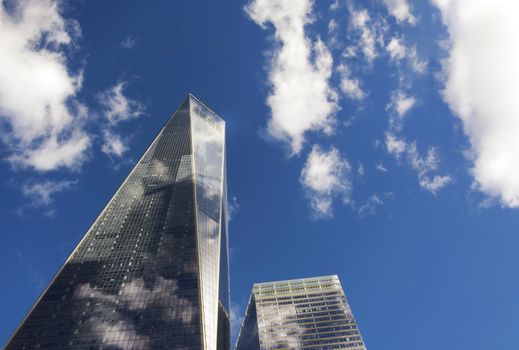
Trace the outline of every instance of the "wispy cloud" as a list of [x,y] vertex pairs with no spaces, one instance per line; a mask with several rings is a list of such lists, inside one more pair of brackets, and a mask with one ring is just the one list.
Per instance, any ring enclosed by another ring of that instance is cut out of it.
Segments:
[[406,144],[405,140],[397,136],[391,132],[386,132],[385,137],[386,135],[385,142],[386,148],[389,154],[393,154],[396,158],[399,158],[401,154],[405,152],[407,144]]
[[359,162],[358,163],[357,168],[357,172],[358,178],[362,178],[361,179],[365,176],[365,169],[363,164]]
[[332,146],[329,150],[324,150],[318,145],[314,145],[307,159],[300,176],[300,182],[310,202],[310,206],[313,214],[316,218],[328,218],[333,217],[333,211],[332,202],[335,197],[342,197],[342,201],[346,203],[350,202],[351,186],[351,167],[347,160],[342,157],[337,148]]
[[90,138],[82,128],[87,109],[85,105],[78,100],[76,96],[82,85],[82,72],[71,72],[67,66],[67,50],[75,44],[75,40],[80,36],[79,26],[76,22],[62,17],[59,2],[47,0],[29,0],[16,3],[8,13],[3,5],[0,5],[0,67],[0,118],[9,126],[3,130],[2,140],[9,153],[7,160],[15,167],[33,168],[39,171],[48,171],[60,168],[77,169],[86,159],[86,152],[90,146]]
[[332,72],[332,55],[324,43],[318,38],[313,40],[305,33],[305,26],[313,21],[313,2],[309,0],[286,1],[282,0],[253,0],[245,8],[247,14],[252,20],[263,28],[270,23],[274,28],[274,38],[278,44],[273,48],[272,59],[268,67],[270,90],[267,103],[271,110],[271,116],[268,121],[267,130],[272,138],[289,143],[291,154],[299,154],[305,142],[305,134],[311,131],[321,131],[327,134],[332,134],[335,123],[335,115],[339,108],[337,101],[337,93],[331,86],[329,82]]
[[232,196],[231,200],[229,201],[228,202],[228,220],[230,221],[233,219],[240,208],[240,204],[236,196]]
[[417,21],[415,16],[412,14],[410,6],[407,0],[383,0],[383,4],[384,3],[389,13],[395,18],[398,23],[402,23],[406,22],[411,25],[414,25]]
[[[418,175],[418,183],[421,188],[435,195],[441,189],[453,181],[450,175],[436,175],[439,160],[437,147],[429,147],[427,155],[423,157],[417,150],[416,142],[408,142],[403,135],[404,122],[418,103],[418,99],[412,91],[413,81],[417,74],[425,74],[428,62],[420,57],[417,52],[416,46],[409,47],[403,36],[393,35],[386,44],[385,49],[389,57],[389,62],[398,67],[398,83],[399,87],[390,93],[389,101],[386,107],[389,122],[388,129],[385,134],[385,144],[387,152],[400,161],[404,155],[407,163]],[[397,22],[407,22],[414,25],[417,19],[410,13],[410,9],[406,1],[384,1],[390,13],[396,18]],[[385,167],[377,167],[377,170],[384,171]]]
[[120,46],[123,48],[130,50],[134,49],[136,44],[136,39],[130,36],[127,36],[120,44]]
[[358,212],[359,217],[363,218],[375,214],[380,207],[384,205],[387,201],[395,198],[395,194],[392,192],[386,192],[382,194],[375,193],[369,196],[363,204],[356,208],[357,214]]
[[129,138],[124,138],[115,132],[115,126],[121,122],[136,118],[144,114],[145,108],[143,104],[126,96],[124,90],[127,86],[126,82],[121,81],[98,95],[97,97],[99,102],[103,108],[103,115],[109,123],[107,127],[103,132],[103,139],[102,152],[110,156],[121,157],[128,149],[128,142]]
[[54,217],[56,213],[54,203],[56,195],[67,190],[74,188],[78,181],[62,180],[31,180],[22,184],[21,187],[22,194],[26,199],[23,205],[17,208],[16,211],[18,215],[23,217],[28,209],[41,211],[43,215],[50,217]]
[[406,48],[404,44],[401,39],[397,37],[392,37],[394,38],[391,38],[386,47],[387,52],[389,53],[391,61],[392,60],[401,60],[405,58],[406,56]]
[[519,52],[517,42],[519,27],[517,16],[519,12],[519,1],[506,1],[437,0],[433,1],[440,10],[450,36],[448,56],[444,63],[444,81],[443,98],[463,124],[464,130],[470,141],[473,164],[471,171],[478,189],[489,196],[500,200],[501,204],[508,207],[519,207],[519,106]]
[[337,69],[340,75],[340,87],[342,92],[348,97],[355,100],[361,100],[365,98],[366,94],[360,86],[360,81],[357,79],[351,77],[351,73],[349,67],[345,64],[340,64]]
[[22,192],[25,197],[29,199],[32,206],[47,206],[53,203],[54,199],[54,195],[65,190],[70,188],[75,185],[75,182],[66,180],[56,181],[45,180],[41,182],[31,182],[27,183],[22,186]]
[[131,99],[124,94],[124,91],[127,87],[127,82],[121,81],[98,95],[98,101],[103,107],[104,115],[110,123],[115,125],[120,122],[138,117],[143,114],[145,109],[143,104],[135,100]]
[[[350,3],[348,7],[350,27],[352,31],[358,33],[359,39],[356,46],[360,49],[367,62],[371,64],[379,54],[379,46],[384,40],[384,35],[387,30],[385,24],[379,20],[374,20],[370,15],[367,9],[357,9]],[[353,46],[350,46],[349,53],[353,53]]]
[[127,141],[117,134],[109,130],[103,130],[103,139],[102,152],[110,156],[120,157],[128,150]]
[[387,104],[386,109],[389,113],[390,130],[397,132],[401,131],[404,119],[416,104],[417,101],[415,97],[408,94],[401,90],[392,91],[389,103]]
[[427,71],[428,61],[428,60],[419,56],[415,45],[412,47],[407,49],[407,56],[408,62],[412,70],[416,73],[423,74]]
[[426,59],[420,57],[417,51],[416,46],[408,47],[404,40],[400,37],[394,36],[389,41],[386,46],[386,50],[389,56],[391,62],[399,63],[405,59],[409,68],[415,73],[422,74],[426,72],[428,63]]
[[416,142],[407,143],[403,138],[400,138],[389,132],[386,135],[386,147],[389,154],[393,154],[398,160],[404,153],[407,157],[407,161],[411,168],[417,172],[419,185],[425,190],[433,194],[437,194],[437,191],[451,183],[453,180],[450,175],[439,175],[437,174],[439,162],[438,152],[436,147],[429,147],[425,156],[421,155],[416,146]]
[[375,169],[379,171],[379,172],[383,172],[384,173],[388,171],[388,170],[384,164],[380,162],[375,165]]
[[440,176],[440,175],[431,174],[437,171],[439,161],[437,149],[434,147],[429,148],[425,157],[420,155],[417,149],[415,141],[408,146],[408,158],[412,168],[417,171],[419,183],[422,188],[434,194],[439,190],[452,182],[451,176],[447,175]]
[[386,107],[389,114],[389,129],[385,134],[385,143],[387,152],[393,155],[399,161],[404,154],[406,156],[407,164],[418,174],[418,182],[421,188],[435,195],[439,190],[452,182],[452,177],[449,175],[437,175],[439,160],[438,151],[436,147],[429,147],[426,155],[422,156],[417,149],[416,142],[407,142],[402,135],[401,137],[404,120],[413,107],[416,105],[417,101],[415,97],[409,95],[401,90],[396,90],[391,93],[390,101]]

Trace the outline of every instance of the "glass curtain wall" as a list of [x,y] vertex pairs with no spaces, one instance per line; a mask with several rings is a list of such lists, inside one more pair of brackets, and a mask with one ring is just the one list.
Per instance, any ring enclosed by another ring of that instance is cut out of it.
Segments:
[[253,349],[345,349],[366,350],[365,346],[337,276],[327,276],[322,277],[254,284],[252,293],[236,345],[236,350]]
[[6,345],[7,349],[154,349],[164,348],[201,349],[216,349],[219,340],[219,349],[229,349],[229,287],[227,241],[225,165],[225,122],[200,101],[190,94],[166,124],[138,162],[20,325]]

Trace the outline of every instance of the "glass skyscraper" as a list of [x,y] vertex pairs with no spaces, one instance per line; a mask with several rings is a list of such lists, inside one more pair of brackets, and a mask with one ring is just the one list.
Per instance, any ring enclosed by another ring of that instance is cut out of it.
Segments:
[[225,122],[197,98],[189,95],[165,125],[93,224],[8,342],[6,349],[230,349],[228,250],[225,141]]
[[366,350],[365,346],[342,288],[337,276],[322,277],[254,284],[252,292],[236,345],[236,350],[299,349],[347,349]]

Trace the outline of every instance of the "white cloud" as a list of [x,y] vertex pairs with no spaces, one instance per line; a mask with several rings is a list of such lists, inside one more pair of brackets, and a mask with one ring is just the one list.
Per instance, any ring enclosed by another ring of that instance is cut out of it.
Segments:
[[365,169],[363,164],[359,162],[358,164],[357,171],[357,175],[361,178],[365,176]]
[[[388,170],[383,163],[378,163],[375,165],[375,169],[381,172],[385,172],[384,173],[388,171]],[[389,147],[388,148],[389,150]]]
[[386,147],[389,154],[394,154],[398,159],[400,155],[406,151],[406,147],[407,145],[405,141],[401,138],[395,135],[390,132],[386,132],[385,137],[386,135]]
[[419,184],[422,188],[434,194],[439,190],[452,182],[452,178],[448,175],[441,176],[430,174],[437,171],[439,160],[437,150],[434,146],[429,148],[425,157],[421,156],[418,151],[415,142],[409,144],[407,148],[408,159],[412,168],[417,171]]
[[121,122],[141,116],[145,110],[144,106],[138,101],[130,99],[124,94],[124,90],[127,86],[127,82],[118,82],[118,83],[101,93],[97,95],[98,100],[103,108],[103,114],[110,124],[103,132],[103,139],[102,152],[110,156],[121,157],[128,149],[128,140],[114,132],[114,127]]
[[105,130],[103,133],[103,139],[102,152],[110,156],[120,157],[128,150],[127,143],[120,135],[113,133],[109,130]]
[[405,59],[412,71],[416,73],[421,74],[425,73],[427,68],[428,62],[427,60],[420,57],[415,46],[408,48],[405,42],[402,38],[392,37],[386,46],[386,50],[388,53],[391,61],[395,62],[399,62]]
[[418,55],[417,50],[415,46],[414,46],[407,50],[407,56],[409,64],[412,70],[417,73],[422,74],[426,72],[427,67],[428,63],[427,59],[422,58]]
[[228,203],[228,221],[231,221],[234,217],[240,208],[240,204],[236,196],[232,196],[231,200]]
[[431,147],[429,148],[425,157],[419,153],[415,142],[409,143],[390,132],[386,132],[386,147],[389,154],[393,154],[399,160],[401,155],[406,154],[409,165],[417,172],[419,185],[424,189],[434,194],[439,190],[451,183],[453,179],[450,175],[437,175],[439,160],[438,152],[436,147]]
[[389,113],[389,125],[390,129],[397,132],[402,130],[403,120],[410,111],[416,104],[416,98],[400,90],[398,90],[391,93],[390,101],[386,107],[386,109]]
[[17,3],[7,12],[4,5],[0,4],[0,64],[0,119],[8,126],[4,129],[2,139],[8,150],[7,160],[15,167],[27,167],[42,171],[47,171],[59,168],[78,168],[86,158],[85,151],[90,147],[90,139],[86,132],[82,130],[83,119],[86,114],[86,107],[77,100],[76,95],[81,88],[82,80],[82,73],[71,73],[67,67],[66,49],[74,45],[74,41],[79,35],[79,27],[76,22],[62,18],[58,2],[47,0],[36,1],[29,0]]
[[392,37],[386,47],[387,52],[389,53],[391,61],[392,60],[400,60],[405,58],[406,54],[406,47],[402,40],[396,37]]
[[366,9],[359,10],[355,10],[352,6],[349,6],[350,20],[352,28],[360,33],[360,40],[359,45],[363,54],[368,62],[370,63],[378,56],[377,49],[377,31],[376,33],[377,26],[371,19],[370,15]]
[[339,26],[336,20],[332,18],[328,23],[328,45],[331,49],[332,48],[339,46],[339,36],[338,38],[339,30]]
[[328,24],[328,32],[331,33],[337,30],[338,26],[338,24],[336,20],[335,19],[331,19]]
[[247,14],[252,20],[263,28],[269,23],[275,28],[274,37],[277,42],[269,68],[270,93],[266,102],[271,110],[271,117],[268,122],[267,131],[274,138],[289,143],[292,154],[298,154],[301,150],[305,141],[305,134],[310,131],[321,131],[327,134],[331,134],[335,123],[335,114],[339,110],[336,91],[328,84],[332,73],[332,57],[328,49],[320,39],[314,41],[305,34],[305,26],[313,21],[312,12],[313,2],[309,0],[296,0],[292,1],[278,0],[253,0],[245,8]]
[[342,158],[338,150],[332,146],[328,151],[322,150],[319,145],[313,145],[300,176],[300,182],[303,187],[310,202],[310,206],[314,215],[317,217],[328,218],[333,216],[332,202],[334,197],[341,196],[345,203],[350,202],[351,184],[350,175],[351,171],[351,167],[347,160]]
[[387,26],[385,22],[379,18],[372,18],[367,9],[357,9],[349,2],[347,7],[349,15],[349,34],[348,36],[350,44],[345,47],[341,55],[341,63],[338,65],[337,70],[340,76],[340,90],[349,98],[355,100],[363,100],[368,95],[362,87],[361,81],[356,78],[352,78],[351,65],[348,61],[352,58],[358,58],[361,54],[365,60],[370,66],[379,54],[379,48],[383,46],[384,36],[387,31]]
[[498,198],[504,206],[519,207],[519,67],[519,47],[518,43],[519,23],[516,16],[519,11],[519,2],[509,1],[436,0],[434,2],[441,12],[450,35],[450,49],[449,56],[444,63],[445,86],[443,92],[443,97],[453,111],[460,119],[471,144],[473,159],[472,173],[481,191],[494,198]]
[[357,47],[353,45],[348,45],[344,50],[342,54],[342,57],[347,58],[352,58],[357,57]]
[[447,175],[442,176],[436,175],[431,178],[427,177],[420,178],[419,181],[420,186],[424,189],[434,194],[440,189],[446,186],[452,182],[452,180],[451,176]]
[[358,215],[362,218],[371,215],[375,214],[379,207],[381,207],[386,201],[394,198],[395,194],[392,192],[387,192],[381,195],[376,193],[367,198],[364,204],[357,208]]
[[359,80],[351,78],[351,73],[347,65],[341,63],[337,69],[340,75],[340,87],[343,93],[348,97],[355,100],[361,100],[366,97],[366,93],[361,89]]
[[391,102],[391,106],[397,113],[399,117],[404,117],[411,109],[416,103],[416,99],[412,96],[410,96],[401,91],[397,91],[392,97]]
[[330,5],[329,9],[331,10],[329,11],[336,11],[339,7],[339,0],[334,0]]
[[422,172],[426,172],[437,169],[438,161],[437,151],[436,148],[429,148],[429,149],[425,157],[420,156],[415,143],[414,142],[408,145],[409,159],[411,164],[413,168]]
[[66,180],[56,181],[45,180],[41,182],[33,182],[27,183],[22,186],[22,192],[24,196],[28,198],[30,202],[29,205],[32,206],[47,206],[51,204],[54,200],[53,196],[58,193],[64,190],[71,188],[76,182]]
[[396,19],[398,23],[406,22],[412,25],[416,24],[416,19],[411,12],[411,10],[407,0],[383,0],[383,2],[387,8],[388,12]]
[[401,153],[405,147],[396,135],[402,131],[404,119],[412,108],[416,105],[416,98],[407,94],[401,90],[397,90],[392,92],[388,103],[386,109],[389,113],[389,131],[386,135],[386,143],[389,153],[394,153],[392,152]]
[[130,36],[128,36],[120,43],[121,47],[127,49],[131,50],[131,49],[135,48],[136,43],[136,39]]
[[101,93],[98,96],[99,103],[103,106],[105,116],[111,124],[116,124],[122,121],[138,117],[144,113],[144,106],[139,102],[129,98],[124,94],[124,90],[127,86],[127,82],[118,82],[117,84]]

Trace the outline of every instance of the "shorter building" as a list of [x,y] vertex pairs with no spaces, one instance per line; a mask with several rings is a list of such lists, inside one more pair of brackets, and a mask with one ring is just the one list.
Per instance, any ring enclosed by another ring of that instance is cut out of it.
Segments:
[[347,349],[366,350],[365,346],[342,288],[337,276],[320,277],[254,284],[237,342],[235,350],[298,349]]

